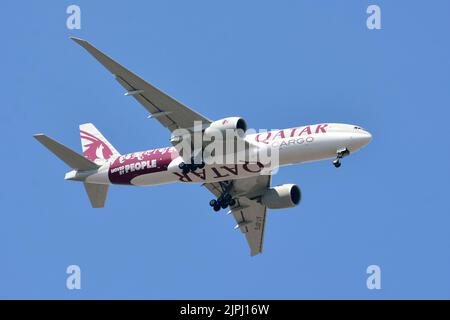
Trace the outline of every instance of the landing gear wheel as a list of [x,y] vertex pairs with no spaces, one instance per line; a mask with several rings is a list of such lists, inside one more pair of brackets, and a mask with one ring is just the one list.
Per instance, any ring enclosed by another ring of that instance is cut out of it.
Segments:
[[212,208],[213,207],[217,204],[217,200],[213,199],[209,202],[209,204]]
[[191,171],[191,167],[190,165],[185,163],[186,162],[181,162],[180,164],[179,162],[178,168],[182,170],[183,174],[186,174],[190,172]]
[[217,203],[213,206],[213,210],[216,212],[218,212],[221,208],[221,206]]
[[337,159],[333,160],[333,165],[337,168],[339,168],[341,165],[341,159],[350,154],[350,151],[346,148],[339,148],[336,153],[336,158]]
[[235,199],[231,199],[229,202],[229,206],[231,207],[235,205],[236,205],[236,200]]
[[205,167],[205,163],[203,161],[202,163],[198,165],[199,170],[200,169],[203,169]]
[[339,168],[341,165],[341,161],[340,163],[339,159],[337,159],[333,161],[333,165],[337,168]]
[[220,204],[222,209],[224,209],[228,207],[228,202],[224,201]]

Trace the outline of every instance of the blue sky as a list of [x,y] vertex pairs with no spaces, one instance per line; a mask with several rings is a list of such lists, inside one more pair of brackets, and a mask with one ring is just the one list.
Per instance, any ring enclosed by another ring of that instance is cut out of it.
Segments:
[[[2,38],[2,127],[3,136],[0,229],[0,298],[137,298],[141,299],[190,298],[291,298],[450,298],[450,215],[448,196],[450,150],[447,137],[450,99],[450,44],[448,40],[450,3],[446,1],[204,1],[132,1],[111,3],[106,1],[46,2],[6,1],[0,23]],[[93,122],[122,153],[168,145],[169,132],[151,119],[135,100],[123,96],[123,90],[106,70],[67,37],[83,37],[149,81],[213,120],[232,115],[243,116],[252,128],[281,128],[313,123],[336,122],[360,124],[375,136],[370,146],[346,159],[337,171],[329,161],[286,167],[274,176],[273,183],[296,183],[303,189],[303,202],[294,209],[269,212],[263,254],[251,259],[243,235],[233,230],[233,217],[214,213],[208,205],[211,195],[200,186],[179,184],[145,188],[111,187],[106,209],[91,209],[82,185],[62,180],[68,168],[31,138],[34,133],[44,132],[76,150],[80,150],[78,124]],[[66,7],[75,2],[82,10],[82,30],[66,29]],[[66,290],[66,268],[73,263],[82,269],[82,290]],[[382,267],[382,290],[366,289],[366,267],[373,264]],[[382,31],[366,29],[367,5],[379,4],[382,14]]]

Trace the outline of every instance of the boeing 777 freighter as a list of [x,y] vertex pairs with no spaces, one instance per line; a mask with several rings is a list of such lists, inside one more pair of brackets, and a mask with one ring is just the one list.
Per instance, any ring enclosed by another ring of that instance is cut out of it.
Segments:
[[[65,179],[83,182],[93,208],[104,207],[109,185],[113,184],[143,186],[177,182],[203,184],[214,196],[209,205],[216,211],[229,208],[237,223],[236,228],[245,234],[252,256],[262,252],[267,208],[276,209],[295,207],[301,200],[300,188],[294,184],[271,186],[271,173],[279,167],[287,165],[328,159],[332,159],[335,167],[340,167],[342,158],[360,149],[369,143],[372,137],[368,131],[356,125],[332,123],[324,123],[256,133],[247,130],[246,121],[240,117],[230,117],[213,121],[180,103],[145,81],[113,60],[86,41],[78,38],[72,38],[113,74],[115,78],[126,90],[125,95],[133,97],[148,110],[150,117],[155,119],[170,130],[172,146],[127,154],[123,155],[90,123],[80,125],[80,132],[83,156],[42,134],[36,134],[35,138],[69,166],[74,169],[66,174]],[[240,143],[241,149],[236,148],[223,152],[222,156],[228,156],[232,152],[234,161],[211,161],[218,158],[214,152],[205,155],[209,144],[215,142],[219,147],[232,140],[236,144]],[[257,160],[237,160],[241,151]],[[178,146],[188,140],[192,150],[183,150]],[[195,149],[193,141],[199,132],[202,140]],[[272,155],[271,162],[259,161],[266,154]],[[215,139],[204,139],[213,135]]]

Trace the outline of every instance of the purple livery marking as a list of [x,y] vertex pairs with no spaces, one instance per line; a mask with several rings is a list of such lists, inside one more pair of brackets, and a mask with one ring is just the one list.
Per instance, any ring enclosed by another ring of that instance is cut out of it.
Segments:
[[97,159],[104,159],[106,160],[110,158],[113,153],[110,149],[105,143],[95,136],[85,131],[80,130],[81,139],[84,143],[83,139],[87,140],[87,144],[82,144],[84,149],[83,156],[90,160],[94,161]]
[[172,146],[167,148],[150,150],[142,152],[138,152],[120,156],[111,164],[108,175],[111,183],[120,184],[131,184],[132,179],[138,176],[145,174],[167,171],[167,169],[172,160],[178,156],[177,151]]

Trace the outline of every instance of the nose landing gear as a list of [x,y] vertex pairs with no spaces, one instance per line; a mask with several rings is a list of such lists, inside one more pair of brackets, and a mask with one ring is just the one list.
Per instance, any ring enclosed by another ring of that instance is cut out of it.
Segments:
[[341,165],[340,159],[339,158],[335,158],[337,159],[333,160],[333,165],[337,168],[339,168]]
[[337,153],[336,158],[337,159],[333,160],[333,165],[337,168],[339,168],[341,165],[341,159],[344,157],[349,155],[350,153],[348,149],[346,148],[341,148],[337,150]]

